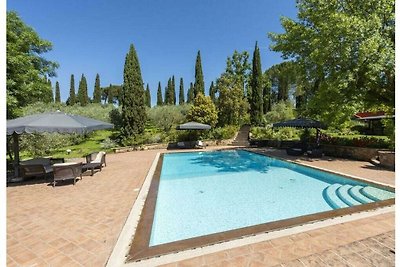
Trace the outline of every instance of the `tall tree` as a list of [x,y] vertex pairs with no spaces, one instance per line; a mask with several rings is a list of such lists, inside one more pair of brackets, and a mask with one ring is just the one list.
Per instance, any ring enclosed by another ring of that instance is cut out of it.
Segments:
[[73,106],[76,102],[75,87],[74,76],[75,75],[71,74],[70,83],[70,90],[69,97],[67,101],[68,102],[67,104],[72,106],[72,104]]
[[176,96],[175,83],[175,79],[173,74],[171,82],[171,93],[172,97],[171,95],[172,104],[175,105],[176,105]]
[[263,107],[263,101],[262,97],[263,89],[263,76],[261,67],[261,63],[260,54],[257,42],[256,41],[255,49],[253,55],[253,61],[251,79],[251,92],[252,90],[250,105],[250,118],[252,125],[260,125],[262,121]]
[[144,98],[143,82],[141,72],[139,60],[133,44],[131,44],[129,51],[126,56],[124,68],[124,81],[122,89],[122,97],[121,101],[122,111],[122,124],[121,133],[123,137],[129,140],[144,132],[144,130],[146,119],[146,112]]
[[214,83],[212,80],[209,90],[209,95],[211,99],[213,102],[214,104],[216,100],[216,86],[215,88]]
[[52,84],[50,79],[47,79],[47,85],[48,85],[45,90],[46,90],[46,92],[44,96],[41,100],[42,101],[45,103],[50,103],[54,102],[54,96],[53,91]]
[[194,89],[193,84],[191,81],[190,86],[187,93],[187,103],[191,103],[193,102],[195,97],[194,93]]
[[95,84],[93,94],[93,103],[101,103],[101,96],[100,79],[99,74],[96,74]]
[[145,95],[146,97],[146,104],[150,109],[151,107],[151,95],[149,87],[149,84],[147,84],[146,89]]
[[281,22],[285,32],[281,34],[270,33],[269,35],[273,42],[272,49],[281,53],[285,59],[293,59],[299,64],[301,72],[298,76],[302,78],[302,85],[306,102],[305,115],[313,115],[331,125],[340,126],[358,110],[379,109],[386,107],[390,110],[394,109],[395,81],[395,0],[371,0],[366,2],[359,0],[328,1],[322,0],[298,0],[297,4],[298,10],[297,20],[282,17]]
[[217,79],[217,85],[219,96],[216,102],[218,113],[218,124],[222,126],[227,125],[239,125],[244,122],[244,119],[246,116],[248,108],[248,104],[244,95],[243,88],[243,84],[238,80],[231,74],[227,73],[223,73],[220,78]]
[[159,81],[158,85],[157,96],[157,106],[162,106],[163,104],[162,91],[161,87],[161,83]]
[[185,102],[184,89],[183,78],[180,78],[179,94],[179,105],[183,105]]
[[89,103],[89,99],[87,89],[87,82],[85,77],[84,74],[82,74],[80,82],[79,81],[78,94],[77,99],[81,106],[85,106]]
[[196,62],[195,67],[195,75],[194,92],[194,96],[196,97],[198,93],[202,93],[204,96],[205,92],[204,85],[204,80],[201,60],[200,49],[197,54]]
[[248,60],[249,58],[249,54],[247,51],[239,52],[235,50],[232,56],[227,58],[227,63],[225,72],[241,86],[244,94],[246,94],[248,100],[252,99],[251,98],[251,89],[249,85],[250,80],[251,66]]
[[61,101],[60,90],[59,83],[60,82],[56,81],[55,90],[55,103],[60,103]]
[[52,90],[47,81],[47,77],[55,77],[55,70],[59,65],[44,58],[43,54],[52,50],[52,43],[43,39],[30,27],[23,22],[16,12],[11,11],[6,13],[6,67],[6,92],[7,118],[10,119],[21,115],[21,108],[27,105],[44,99]]
[[209,96],[205,96],[201,93],[199,93],[195,98],[191,107],[187,115],[188,120],[197,122],[211,125],[213,128],[216,124],[218,119],[218,116],[216,108],[214,104],[211,100]]

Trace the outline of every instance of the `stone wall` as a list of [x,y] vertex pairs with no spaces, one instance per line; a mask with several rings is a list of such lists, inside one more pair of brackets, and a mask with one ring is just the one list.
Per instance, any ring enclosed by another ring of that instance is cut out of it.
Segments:
[[357,147],[345,146],[329,145],[325,145],[325,144],[321,146],[323,150],[325,155],[343,158],[348,158],[365,161],[369,161],[373,158],[376,158],[378,155],[378,151],[382,149],[373,148]]

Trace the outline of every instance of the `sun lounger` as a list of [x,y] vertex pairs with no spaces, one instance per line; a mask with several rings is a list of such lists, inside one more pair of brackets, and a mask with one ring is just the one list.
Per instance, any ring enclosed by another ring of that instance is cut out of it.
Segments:
[[99,152],[94,152],[85,156],[86,158],[86,164],[83,165],[83,169],[86,170],[90,169],[92,171],[91,172],[92,177],[94,173],[94,169],[100,169],[101,172],[103,165],[106,166],[106,152],[102,151]]

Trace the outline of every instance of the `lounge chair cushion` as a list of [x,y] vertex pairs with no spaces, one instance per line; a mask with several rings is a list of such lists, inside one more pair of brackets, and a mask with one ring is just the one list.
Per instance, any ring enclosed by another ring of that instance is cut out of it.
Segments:
[[106,153],[104,151],[100,151],[97,155],[95,159],[89,163],[102,163],[102,158]]

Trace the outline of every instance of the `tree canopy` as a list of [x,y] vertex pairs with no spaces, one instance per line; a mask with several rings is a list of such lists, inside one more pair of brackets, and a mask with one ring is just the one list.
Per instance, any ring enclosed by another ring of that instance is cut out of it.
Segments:
[[30,27],[23,22],[16,12],[7,12],[6,33],[7,43],[6,47],[7,54],[6,61],[7,113],[7,118],[14,118],[20,115],[20,108],[27,105],[47,98],[52,92],[51,86],[48,82],[47,77],[55,77],[55,70],[59,65],[55,62],[45,59],[42,55],[52,49],[52,43],[43,39]]
[[250,117],[252,125],[260,125],[262,121],[263,109],[263,75],[261,67],[261,61],[260,54],[257,41],[255,47],[253,54],[253,62],[250,85],[251,87],[251,91],[250,110]]
[[193,89],[194,91],[194,97],[195,97],[200,93],[205,94],[204,81],[201,59],[200,50],[199,50],[197,54],[195,68],[195,81]]
[[218,116],[216,108],[214,104],[209,96],[205,96],[201,93],[199,93],[195,98],[192,106],[189,111],[187,115],[187,120],[211,125],[213,128],[216,124],[218,119]]
[[367,2],[359,0],[299,0],[297,4],[298,8],[298,20],[282,17],[281,22],[285,32],[281,34],[271,33],[269,35],[273,42],[272,49],[282,53],[285,59],[293,59],[303,71],[300,75],[307,102],[306,112],[310,114],[318,114],[325,122],[338,125],[357,111],[379,108],[394,109],[395,77],[395,0],[372,0]]
[[93,94],[93,103],[101,103],[101,95],[102,91],[101,93],[100,82],[100,78],[99,74],[96,74],[95,83]]

